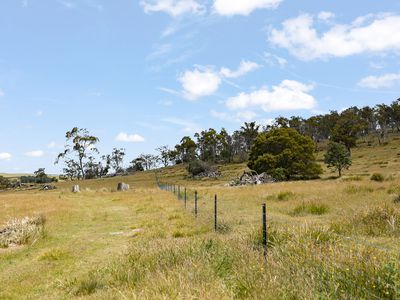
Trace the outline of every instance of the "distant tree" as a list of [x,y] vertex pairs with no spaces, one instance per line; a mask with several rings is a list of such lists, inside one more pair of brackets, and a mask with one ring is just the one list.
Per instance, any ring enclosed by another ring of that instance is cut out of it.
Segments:
[[184,136],[181,140],[179,144],[175,146],[175,150],[177,154],[177,160],[180,162],[186,163],[191,161],[195,159],[196,157],[196,152],[197,146],[195,142],[188,136]]
[[41,178],[46,178],[47,176],[47,174],[45,172],[45,168],[40,168],[36,171],[34,171],[34,173],[35,177],[40,179]]
[[131,166],[126,170],[129,172],[139,172],[144,171],[143,162],[143,160],[139,157],[131,161]]
[[259,132],[260,126],[255,123],[257,122],[245,122],[243,126],[240,127],[239,134],[243,137],[245,144],[245,149],[243,149],[247,152],[250,151],[251,147],[252,146],[254,141],[257,137]]
[[165,167],[169,166],[169,164],[171,160],[171,151],[167,145],[165,145],[157,148],[156,149],[159,153],[158,157],[162,165]]
[[93,154],[98,154],[99,152],[95,145],[100,141],[96,136],[90,135],[87,129],[79,128],[75,127],[70,131],[66,132],[65,136],[66,138],[65,150],[59,154],[56,160],[56,165],[63,158],[68,169],[73,168],[77,170],[68,170],[68,174],[79,174],[76,178],[84,179],[86,178],[85,173],[86,164],[89,162],[88,159]]
[[124,147],[119,149],[117,148],[113,148],[113,150],[111,154],[106,156],[103,156],[103,159],[106,161],[107,165],[111,166],[114,169],[115,173],[119,173],[123,171],[123,160],[125,155],[126,155]]
[[385,104],[380,104],[375,106],[375,114],[377,121],[378,125],[379,139],[379,143],[384,142],[391,124],[391,116],[392,114],[390,106],[389,106]]
[[74,178],[81,179],[81,174],[79,171],[79,165],[75,160],[71,159],[67,160],[66,159],[64,163],[65,167],[63,169],[63,173],[69,180],[73,180]]
[[158,160],[158,156],[151,154],[141,154],[139,157],[134,160],[136,163],[140,163],[144,168],[145,170],[149,170],[153,169],[156,165]]
[[321,166],[316,163],[316,159],[314,154],[315,144],[309,137],[302,135],[295,130],[290,128],[273,129],[266,133],[259,134],[254,143],[250,153],[248,167],[260,173],[265,172],[278,180],[301,179],[309,179],[318,177],[322,172]]
[[349,151],[356,146],[357,138],[361,134],[363,127],[359,117],[358,110],[355,106],[342,112],[333,129],[331,135],[331,140],[335,142],[344,144]]
[[347,148],[343,144],[332,142],[330,143],[329,143],[327,151],[324,157],[324,161],[328,166],[328,167],[333,169],[338,172],[339,177],[343,176],[342,175],[342,170],[348,169],[351,165],[352,164],[351,155]]

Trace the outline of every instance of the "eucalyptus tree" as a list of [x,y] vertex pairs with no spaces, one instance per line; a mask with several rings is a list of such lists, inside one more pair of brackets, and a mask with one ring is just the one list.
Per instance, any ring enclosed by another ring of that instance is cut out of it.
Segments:
[[99,153],[98,149],[94,146],[99,142],[99,138],[93,135],[91,135],[87,129],[75,127],[71,130],[66,132],[65,136],[66,140],[66,143],[64,147],[64,151],[58,154],[55,164],[58,164],[62,159],[67,167],[68,176],[72,176],[70,175],[73,174],[79,179],[85,179],[86,177],[85,169],[86,169],[88,163],[91,163],[92,159],[88,159],[94,155]]

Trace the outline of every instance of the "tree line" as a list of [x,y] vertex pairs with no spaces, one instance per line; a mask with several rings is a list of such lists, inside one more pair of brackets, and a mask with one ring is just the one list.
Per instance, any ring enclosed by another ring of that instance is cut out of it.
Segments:
[[[213,128],[196,133],[193,137],[185,136],[172,148],[165,145],[155,149],[158,154],[142,154],[130,161],[128,167],[124,169],[125,149],[114,148],[111,154],[101,155],[96,147],[100,139],[92,135],[85,129],[75,127],[66,133],[66,141],[65,150],[58,155],[56,162],[64,161],[63,173],[65,177],[71,179],[89,179],[130,172],[149,170],[155,168],[200,161],[214,164],[249,161],[249,167],[253,166],[258,157],[266,154],[268,149],[251,151],[255,141],[262,135],[274,132],[278,129],[290,129],[309,139],[314,146],[321,141],[327,140],[331,141],[330,148],[333,152],[325,161],[330,166],[334,166],[333,160],[341,157],[342,163],[339,172],[350,165],[349,158],[345,150],[350,154],[351,148],[355,147],[358,139],[373,135],[377,137],[379,143],[386,143],[389,132],[400,132],[400,98],[388,105],[384,104],[379,104],[373,107],[367,106],[360,108],[353,106],[340,112],[335,111],[306,118],[295,116],[288,118],[280,116],[274,119],[273,123],[261,125],[254,122],[246,122],[237,130],[230,134],[223,128],[218,131]],[[300,145],[305,143],[311,145],[300,137],[295,136],[290,130],[280,132],[285,136],[290,136],[297,139]],[[275,173],[279,176],[286,178],[291,177],[278,168]],[[316,174],[321,171],[313,165]],[[311,165],[307,165],[310,170]]]

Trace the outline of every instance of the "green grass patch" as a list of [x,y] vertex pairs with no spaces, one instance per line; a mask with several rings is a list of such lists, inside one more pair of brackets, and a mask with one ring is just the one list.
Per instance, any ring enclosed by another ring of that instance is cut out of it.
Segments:
[[325,204],[318,203],[312,202],[308,202],[310,203],[302,203],[302,204],[295,207],[290,213],[291,216],[303,216],[311,214],[312,215],[321,215],[325,214],[329,211],[329,207]]

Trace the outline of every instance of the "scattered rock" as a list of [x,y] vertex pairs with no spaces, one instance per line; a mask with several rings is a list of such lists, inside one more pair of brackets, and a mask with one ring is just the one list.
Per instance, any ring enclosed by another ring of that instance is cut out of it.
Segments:
[[206,171],[198,174],[192,177],[195,179],[212,178],[214,179],[220,177],[221,175],[221,173],[219,171],[215,170],[209,170],[211,171]]
[[72,188],[72,192],[75,193],[79,193],[80,191],[80,186],[78,185],[74,185]]
[[118,183],[117,190],[120,191],[128,191],[130,187],[129,186],[128,184],[124,183]]
[[45,191],[49,190],[53,190],[57,189],[57,187],[52,185],[43,185],[41,188],[41,190],[45,190]]
[[253,171],[244,171],[243,175],[229,183],[228,186],[233,186],[252,185],[256,185],[275,182],[275,180],[269,175],[265,173],[257,174],[257,172]]

